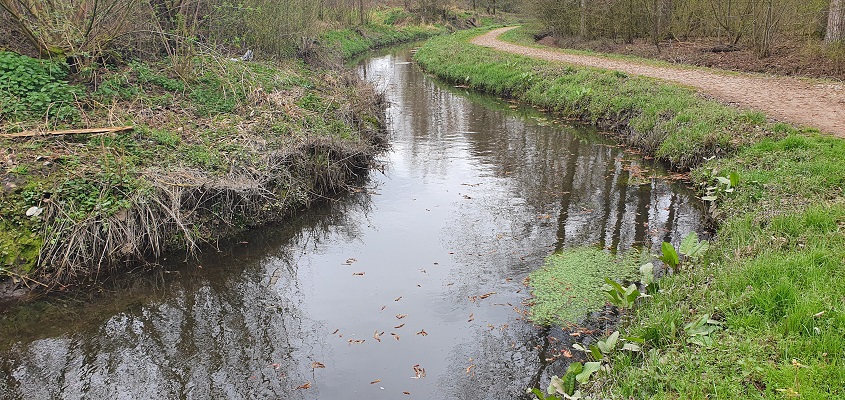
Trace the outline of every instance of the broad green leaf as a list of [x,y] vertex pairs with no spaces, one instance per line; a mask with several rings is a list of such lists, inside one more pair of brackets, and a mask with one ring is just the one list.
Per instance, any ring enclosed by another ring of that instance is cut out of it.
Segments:
[[704,347],[708,347],[712,346],[714,342],[712,338],[708,336],[693,336],[688,339],[687,342],[693,344],[698,345]]
[[729,177],[730,183],[732,187],[736,187],[738,186],[740,182],[740,178],[739,174],[735,171],[734,171],[729,174]]
[[584,368],[582,372],[575,377],[577,381],[582,384],[586,384],[589,380],[592,374],[598,371],[601,367],[601,362],[588,362],[584,364]]
[[579,362],[575,362],[571,364],[570,364],[568,368],[567,369],[566,374],[573,374],[577,375],[583,371],[583,364]]
[[596,360],[600,360],[604,357],[600,349],[597,345],[594,344],[589,346],[591,354],[592,357]]
[[698,237],[697,233],[693,231],[688,234],[682,241],[679,247],[679,252],[683,254],[689,255],[691,250],[699,243]]
[[639,352],[641,351],[641,347],[637,344],[633,343],[625,343],[625,345],[623,345],[622,350],[632,351],[635,352]]
[[653,263],[646,263],[639,268],[641,282],[646,286],[654,282],[654,269],[655,267]]
[[717,200],[717,196],[709,195],[708,196],[704,196],[700,198],[704,201],[715,201]]
[[[580,344],[576,343],[577,344],[573,344],[572,347],[577,350],[585,352],[589,352],[589,350]],[[573,364],[569,366],[571,367],[575,364]],[[579,363],[574,363],[577,364],[581,364]]]
[[662,242],[661,248],[663,255],[659,258],[674,270],[677,269],[679,262],[679,257],[675,249],[671,244],[667,242]]
[[552,394],[561,394],[565,393],[565,381],[557,376],[552,376],[550,383],[547,389],[547,393],[551,395]]
[[625,337],[625,340],[629,342],[631,342],[643,344],[645,343],[645,339],[640,337],[636,337],[630,336],[629,337]]
[[619,331],[615,331],[605,340],[598,340],[597,345],[602,354],[610,354],[615,348],[618,341],[619,335]]

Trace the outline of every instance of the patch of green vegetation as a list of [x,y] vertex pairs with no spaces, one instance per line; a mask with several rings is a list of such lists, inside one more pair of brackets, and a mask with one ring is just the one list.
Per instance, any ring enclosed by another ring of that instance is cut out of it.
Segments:
[[422,25],[415,23],[401,25],[397,24],[409,20],[412,16],[399,7],[375,10],[371,15],[371,22],[360,27],[327,31],[320,35],[319,40],[322,45],[338,54],[344,60],[350,59],[366,51],[395,44],[425,39],[448,31],[444,25]]
[[[42,239],[37,232],[33,232],[28,225],[25,229],[21,229],[0,219],[0,276],[5,272],[19,271],[24,273],[28,273],[35,267],[42,244]],[[27,210],[14,210],[23,214]]]
[[[623,133],[630,134],[630,143],[671,162],[675,168],[691,168],[691,178],[708,200],[719,227],[717,237],[703,257],[690,262],[659,281],[659,290],[628,313],[621,330],[625,336],[643,338],[642,352],[617,352],[609,356],[610,372],[599,374],[592,388],[602,398],[706,399],[711,398],[801,398],[836,399],[845,397],[845,345],[841,339],[845,334],[845,164],[845,141],[780,123],[768,123],[761,113],[739,111],[698,97],[694,92],[652,80],[629,77],[619,73],[566,66],[500,53],[466,44],[476,32],[434,39],[416,54],[421,63],[432,72],[473,87],[509,96],[561,113],[589,118],[593,123],[623,122]],[[690,340],[691,330],[706,316],[720,327],[709,333],[709,340]]]
[[629,143],[646,150],[679,169],[686,169],[699,164],[708,156],[730,153],[743,144],[755,141],[762,134],[760,125],[766,125],[761,113],[741,111],[701,97],[692,90],[663,83],[653,79],[629,76],[623,73],[591,68],[575,68],[566,65],[500,52],[469,44],[469,40],[485,31],[481,29],[460,32],[431,39],[416,53],[415,58],[426,70],[447,80],[501,96],[512,98],[571,117],[583,118],[597,124],[608,123],[612,125],[619,123],[629,128],[626,132]]
[[0,122],[13,123],[31,119],[46,119],[54,125],[63,123],[72,122],[78,119],[80,114],[75,104],[79,97],[83,95],[83,91],[80,87],[68,84],[66,80],[67,74],[67,66],[56,62],[40,60],[10,52],[0,51]]
[[529,277],[530,284],[534,298],[530,317],[533,322],[545,325],[577,323],[591,311],[601,308],[605,301],[605,295],[598,290],[604,283],[606,278],[618,281],[630,280],[636,277],[641,261],[641,254],[634,251],[623,256],[617,256],[597,248],[583,247],[565,250],[547,257],[545,266],[532,273]]

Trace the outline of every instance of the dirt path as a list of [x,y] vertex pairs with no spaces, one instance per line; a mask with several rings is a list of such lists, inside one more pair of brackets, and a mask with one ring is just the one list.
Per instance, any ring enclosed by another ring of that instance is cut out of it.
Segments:
[[493,30],[472,40],[473,44],[540,59],[620,71],[630,74],[662,79],[697,89],[724,102],[742,107],[761,111],[773,118],[801,126],[817,128],[824,132],[845,138],[845,83],[814,83],[787,77],[769,77],[749,74],[721,73],[701,69],[652,66],[631,61],[610,59],[600,56],[575,55],[549,49],[527,47],[499,40],[498,36],[515,27],[508,27]]

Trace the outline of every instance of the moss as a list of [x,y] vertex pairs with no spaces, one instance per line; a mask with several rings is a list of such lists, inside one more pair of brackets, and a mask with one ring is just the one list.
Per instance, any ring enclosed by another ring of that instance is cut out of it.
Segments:
[[0,274],[4,270],[16,272],[29,273],[35,266],[43,243],[41,237],[36,233],[26,227],[20,227],[0,221]]

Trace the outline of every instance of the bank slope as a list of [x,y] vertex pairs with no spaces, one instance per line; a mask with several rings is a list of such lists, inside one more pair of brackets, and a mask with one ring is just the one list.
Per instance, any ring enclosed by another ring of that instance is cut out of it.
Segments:
[[[49,128],[72,127],[131,126],[135,129],[113,133],[38,136],[18,138],[0,137],[0,156],[5,166],[0,172],[0,274],[13,277],[11,285],[45,289],[76,282],[181,248],[190,250],[251,227],[278,220],[316,199],[336,193],[346,187],[355,176],[366,170],[384,140],[382,97],[352,74],[308,67],[300,61],[267,62],[238,62],[215,57],[195,57],[188,65],[169,59],[153,62],[133,62],[100,75],[96,87],[73,85],[51,72],[65,67],[6,53],[7,65],[0,65],[21,84],[40,85],[57,93],[48,101],[62,105],[63,115],[47,113]],[[32,107],[2,110],[3,130],[44,129],[43,121],[29,114],[42,99],[15,97],[19,101],[33,101]],[[18,76],[16,64],[28,66],[27,76]],[[73,102],[59,101],[67,91],[74,93]],[[17,93],[4,87],[1,95],[11,98]],[[32,80],[26,77],[33,74],[48,78]]]
[[[570,117],[578,117],[616,132],[623,140],[669,163],[675,169],[690,169],[693,182],[703,192],[709,190],[716,198],[711,208],[719,229],[709,252],[701,261],[659,281],[662,290],[636,307],[622,334],[641,337],[646,341],[642,354],[613,354],[610,372],[601,373],[588,388],[604,397],[665,398],[777,398],[799,394],[804,398],[845,398],[845,234],[845,163],[845,141],[768,121],[763,114],[735,109],[705,98],[688,89],[610,71],[569,66],[498,52],[467,43],[483,31],[470,31],[432,39],[416,53],[416,59],[425,70],[458,84],[512,98]],[[691,343],[684,326],[706,314],[721,322],[723,329],[713,333],[715,344],[707,348]],[[719,186],[717,177],[725,177],[735,171],[741,179],[732,193]]]

